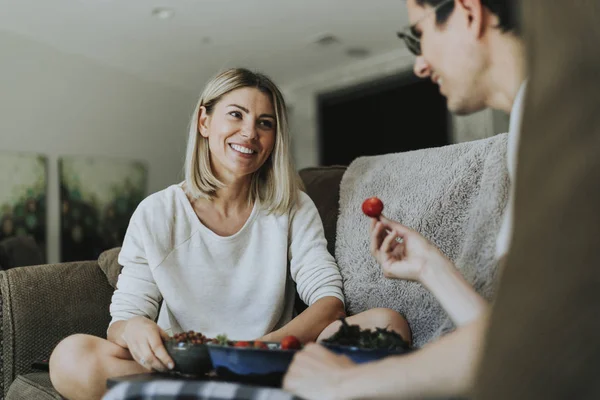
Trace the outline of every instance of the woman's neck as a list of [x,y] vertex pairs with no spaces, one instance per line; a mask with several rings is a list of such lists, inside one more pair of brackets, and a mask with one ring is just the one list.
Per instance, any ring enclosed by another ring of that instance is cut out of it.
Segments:
[[253,205],[249,200],[251,183],[249,179],[246,179],[228,183],[225,187],[218,189],[211,200],[205,199],[197,199],[192,204],[197,211],[210,209],[224,218],[233,217],[246,214]]

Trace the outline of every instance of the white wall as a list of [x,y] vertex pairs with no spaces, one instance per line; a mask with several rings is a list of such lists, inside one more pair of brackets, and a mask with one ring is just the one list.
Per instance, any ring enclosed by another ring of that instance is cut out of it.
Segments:
[[[291,129],[293,140],[294,157],[298,168],[318,165],[319,146],[318,144],[317,97],[320,93],[324,93],[391,76],[411,70],[414,60],[413,56],[403,48],[401,49],[364,60],[349,63],[341,67],[295,82],[283,85],[282,89],[291,108]],[[494,134],[507,131],[507,117],[487,109],[469,116],[462,117],[450,116],[452,142],[456,143],[488,137]]]
[[181,175],[188,123],[197,96],[196,92],[186,92],[142,79],[77,55],[62,53],[50,47],[10,33],[0,31],[0,150],[35,152],[49,156],[47,248],[48,262],[59,261],[59,215],[57,160],[60,155],[94,155],[146,161],[149,168],[149,192],[155,192],[181,179]]
[[[47,242],[48,262],[59,261],[59,219],[57,158],[62,155],[93,155],[142,160],[149,166],[149,193],[155,192],[177,181],[181,176],[188,122],[200,87],[188,92],[145,80],[81,56],[62,52],[24,37],[0,30],[0,150],[34,152],[46,155],[49,159]],[[411,67],[413,58],[403,49],[354,63],[282,86],[292,110],[291,120],[295,160],[299,168],[318,165],[318,149],[316,94],[346,87],[400,73]],[[467,117],[452,117],[453,142],[477,139],[505,130],[506,118],[489,110]]]

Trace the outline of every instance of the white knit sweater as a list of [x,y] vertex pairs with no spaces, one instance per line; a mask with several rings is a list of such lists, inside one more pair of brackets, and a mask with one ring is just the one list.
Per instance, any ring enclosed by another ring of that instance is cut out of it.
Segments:
[[343,300],[341,275],[332,255],[327,251],[322,222],[313,201],[304,192],[300,193],[298,205],[288,214],[281,216],[266,213],[257,201],[243,228],[232,236],[222,237],[205,227],[197,217],[180,184],[151,195],[141,202],[131,219],[118,260],[123,267],[110,306],[112,322],[142,315],[155,320],[159,312],[159,303],[163,299],[158,324],[170,334],[191,330],[199,331],[210,337],[226,333],[230,339],[254,339],[281,327],[292,320],[295,289],[308,306],[327,295]]

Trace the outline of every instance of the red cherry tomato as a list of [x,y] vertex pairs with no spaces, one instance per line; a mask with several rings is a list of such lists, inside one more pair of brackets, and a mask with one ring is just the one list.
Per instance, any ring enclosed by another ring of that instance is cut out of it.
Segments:
[[251,344],[247,341],[237,341],[234,345],[234,347],[239,347],[244,348],[251,347]]
[[268,349],[268,347],[264,342],[260,341],[256,340],[258,341],[254,341],[254,348],[264,349]]
[[381,214],[384,207],[382,202],[379,198],[375,197],[370,197],[363,202],[362,207],[362,211],[368,216],[374,218],[378,218]]
[[281,341],[281,349],[300,349],[301,347],[301,343],[298,338],[292,335],[291,335],[284,337]]

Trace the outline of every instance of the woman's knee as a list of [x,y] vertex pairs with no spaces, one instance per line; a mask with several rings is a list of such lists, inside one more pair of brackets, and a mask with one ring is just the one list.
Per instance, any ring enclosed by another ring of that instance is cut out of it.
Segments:
[[59,342],[52,352],[49,361],[49,369],[51,381],[56,389],[60,392],[61,387],[68,381],[71,385],[74,380],[78,380],[86,376],[95,373],[92,369],[96,367],[95,356],[98,343],[101,339],[90,335],[80,334],[76,334],[68,337]]
[[403,338],[405,340],[412,342],[412,335],[410,327],[406,319],[399,313],[393,309],[385,308],[375,308],[367,311],[369,314],[369,319],[374,327],[384,328],[392,330],[400,334]]
[[[411,330],[407,321],[402,315],[393,309],[385,308],[373,308],[346,318],[347,322],[352,325],[357,325],[364,329],[370,329],[381,328],[391,330],[401,335],[405,341],[412,343],[412,335]],[[320,334],[318,340],[322,340],[331,336],[337,331],[341,325],[341,321],[334,321]]]

